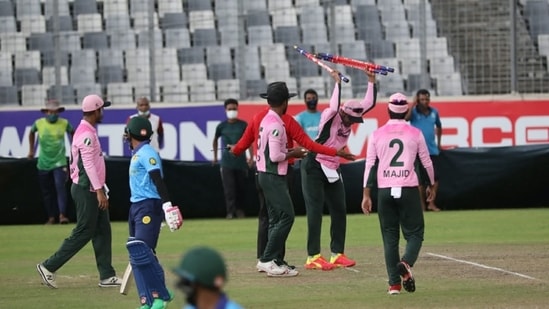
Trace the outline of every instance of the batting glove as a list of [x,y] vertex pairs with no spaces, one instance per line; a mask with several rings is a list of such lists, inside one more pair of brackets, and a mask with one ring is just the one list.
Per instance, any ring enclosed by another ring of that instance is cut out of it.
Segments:
[[173,206],[171,202],[165,202],[162,206],[165,216],[165,220],[167,224],[172,232],[177,230],[181,227],[183,222],[183,218],[178,206]]

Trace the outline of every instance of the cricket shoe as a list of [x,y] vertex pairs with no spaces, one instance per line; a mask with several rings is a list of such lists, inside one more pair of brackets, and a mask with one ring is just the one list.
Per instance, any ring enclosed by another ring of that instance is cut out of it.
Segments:
[[98,285],[100,287],[120,287],[122,283],[122,280],[119,278],[115,276],[109,278],[101,280]]
[[356,265],[356,262],[353,260],[347,257],[342,253],[338,253],[340,254],[335,255],[330,258],[330,263],[336,267],[351,267]]
[[391,295],[396,295],[400,294],[401,289],[401,285],[400,284],[396,284],[394,285],[390,285],[388,289],[388,294]]
[[397,264],[397,267],[399,271],[402,281],[404,288],[407,292],[414,292],[415,290],[415,280],[412,274],[411,269],[411,268],[408,263],[403,260]]
[[284,268],[284,272],[283,273],[279,273],[277,272],[273,273],[267,272],[267,276],[270,277],[294,277],[298,275],[300,273],[295,269],[293,269],[284,264],[279,267]]
[[168,304],[174,299],[174,295],[172,291],[168,290],[170,297],[171,298],[167,300],[159,299],[160,298],[154,299],[154,300],[150,309],[163,309],[167,308]]
[[316,255],[311,257],[308,257],[304,267],[307,269],[320,269],[325,271],[332,270],[335,266],[327,261],[319,254]]
[[37,264],[36,268],[41,277],[43,284],[51,288],[57,288],[57,285],[55,280],[56,276],[55,273],[53,273],[48,270],[41,264]]

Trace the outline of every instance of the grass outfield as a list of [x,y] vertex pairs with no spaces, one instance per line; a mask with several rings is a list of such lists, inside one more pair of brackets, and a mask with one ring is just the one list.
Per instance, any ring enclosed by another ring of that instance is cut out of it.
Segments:
[[[222,251],[228,263],[229,279],[227,290],[230,296],[246,308],[443,308],[547,308],[549,300],[549,281],[546,276],[549,263],[549,209],[449,211],[437,213],[426,212],[426,232],[424,244],[420,257],[414,268],[417,289],[415,293],[404,292],[398,296],[387,296],[387,282],[377,215],[348,215],[347,254],[357,260],[357,266],[351,269],[339,269],[327,272],[317,271],[305,271],[302,266],[305,261],[306,217],[297,217],[287,244],[287,261],[298,266],[300,276],[293,278],[268,278],[255,270],[257,220],[253,218],[233,220],[217,219],[185,221],[182,230],[172,233],[166,229],[162,230],[158,249],[160,261],[167,271],[167,284],[172,287],[175,279],[169,270],[178,263],[181,255],[187,248],[196,245],[210,245]],[[0,226],[0,308],[138,308],[138,299],[134,289],[128,296],[119,295],[118,289],[102,289],[97,286],[98,278],[90,243],[57,272],[58,290],[43,286],[34,266],[50,255],[70,232],[72,225],[33,226]],[[121,277],[127,263],[127,253],[124,245],[127,234],[127,223],[113,222],[113,265]],[[323,255],[329,255],[329,218],[325,216],[322,239]],[[181,308],[184,303],[183,295],[177,291],[176,298],[168,308]]]

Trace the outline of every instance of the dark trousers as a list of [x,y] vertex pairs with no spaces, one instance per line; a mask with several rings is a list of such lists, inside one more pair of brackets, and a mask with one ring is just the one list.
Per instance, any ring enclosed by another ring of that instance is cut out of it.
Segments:
[[157,245],[162,221],[164,220],[164,213],[162,209],[162,203],[160,199],[145,199],[131,204],[128,220],[129,226],[129,236],[134,237],[138,240],[142,240],[144,242],[154,251]]
[[343,182],[339,170],[340,179],[333,183],[329,183],[318,162],[316,161],[314,156],[308,156],[302,160],[301,167],[301,172],[302,188],[305,204],[307,216],[308,233],[307,240],[307,251],[309,256],[313,256],[321,253],[321,231],[323,211],[325,204],[327,207],[331,218],[330,233],[331,238],[330,247],[332,253],[344,253],[346,234],[346,200]]
[[[258,259],[262,256],[268,241],[269,219],[268,212],[265,203],[265,197],[258,180],[258,174],[256,171],[255,176],[255,181],[259,202],[258,224],[257,243],[257,257]],[[289,192],[292,197],[293,180],[294,172],[292,166],[288,166],[287,174],[286,176]],[[285,256],[285,246],[283,246],[281,254],[282,260]]]
[[[402,188],[402,193],[400,198],[396,199],[392,197],[390,188],[380,188],[378,191],[378,214],[384,247],[385,262],[389,279],[389,285],[400,284],[401,280],[399,272],[396,265],[401,259],[405,261],[411,266],[416,262],[421,248],[424,237],[424,221],[423,212],[419,197],[419,191],[417,187]],[[400,229],[406,241],[404,253],[400,259],[399,245]]]
[[276,259],[283,260],[282,250],[285,246],[286,241],[294,222],[295,215],[292,201],[289,194],[286,177],[284,176],[261,172],[259,172],[258,178],[259,184],[263,190],[265,197],[266,206],[268,213],[269,221],[268,238],[265,250],[260,258],[261,263]]
[[90,192],[89,189],[73,184],[71,187],[71,194],[75,203],[77,220],[76,226],[72,231],[70,236],[64,240],[59,249],[49,258],[43,262],[43,266],[49,271],[54,272],[60,268],[85,246],[91,239],[97,266],[101,280],[106,279],[115,275],[115,271],[112,265],[112,238],[109,214],[109,210],[99,210],[96,192]]
[[62,215],[67,216],[67,194],[66,190],[67,172],[67,167],[59,167],[54,169],[45,171],[46,170],[38,170],[38,174],[39,182],[43,197],[44,208],[49,218],[53,218]]
[[221,177],[223,185],[227,214],[228,215],[236,216],[238,211],[239,213],[243,213],[242,209],[238,205],[243,202],[242,199],[244,196],[245,185],[245,181],[247,176],[247,170],[241,169],[236,169],[224,167],[221,167]]

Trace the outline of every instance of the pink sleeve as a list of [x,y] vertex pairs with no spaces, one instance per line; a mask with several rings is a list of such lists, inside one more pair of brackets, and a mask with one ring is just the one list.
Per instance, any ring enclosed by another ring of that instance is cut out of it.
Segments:
[[372,133],[368,139],[367,151],[366,156],[365,163],[365,167],[363,183],[363,188],[367,187],[368,182],[372,168],[374,165],[377,157],[375,145],[374,140],[374,133]]
[[361,102],[362,107],[363,107],[365,112],[369,110],[374,107],[374,84],[370,82],[368,82],[367,91],[366,91],[364,99]]
[[418,153],[419,158],[422,164],[426,170],[430,181],[431,186],[435,183],[434,176],[434,170],[433,166],[425,140],[423,134],[422,135],[421,133],[417,135],[419,148]]
[[338,111],[339,105],[339,88],[338,83],[335,83],[334,89],[330,100],[329,109],[333,110],[334,111]]
[[[104,186],[100,180],[98,172],[98,168],[95,163],[96,158],[95,157],[96,155],[94,149],[99,146],[94,143],[98,142],[94,135],[86,132],[80,136],[80,140],[78,141],[80,154],[80,159],[87,175],[90,181],[92,188],[95,190],[101,189]],[[88,145],[84,141],[87,139],[91,140]]]
[[269,128],[268,135],[269,157],[272,162],[280,162],[286,160],[286,153],[283,151],[287,139],[283,133],[284,129],[282,125],[278,123],[273,123]]

